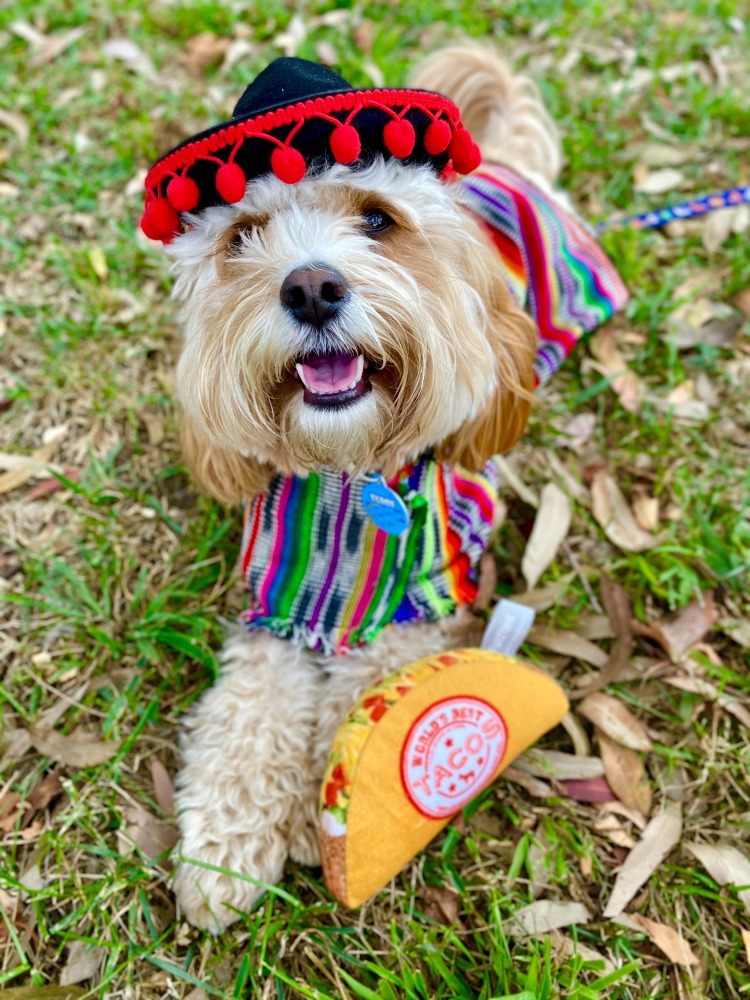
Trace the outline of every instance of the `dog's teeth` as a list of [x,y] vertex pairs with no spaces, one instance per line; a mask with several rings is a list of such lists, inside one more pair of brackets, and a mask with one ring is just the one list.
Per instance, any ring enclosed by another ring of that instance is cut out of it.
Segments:
[[356,378],[353,384],[355,386],[361,379],[363,374],[364,366],[364,356],[359,354],[357,361],[357,371]]
[[306,388],[310,389],[310,387],[305,379],[302,363],[296,362],[295,367],[300,379]]

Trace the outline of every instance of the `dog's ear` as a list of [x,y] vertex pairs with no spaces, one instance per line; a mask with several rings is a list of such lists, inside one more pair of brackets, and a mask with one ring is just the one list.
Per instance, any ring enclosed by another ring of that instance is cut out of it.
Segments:
[[438,456],[453,465],[459,465],[469,470],[480,471],[491,456],[509,451],[520,437],[525,429],[533,402],[534,376],[533,366],[538,344],[538,330],[532,319],[518,307],[509,290],[496,252],[481,235],[481,245],[475,247],[464,263],[463,275],[473,286],[485,304],[487,315],[487,335],[495,358],[497,382],[475,419],[469,421],[439,447]]
[[183,411],[180,418],[180,442],[186,464],[191,474],[199,486],[217,500],[230,504],[236,504],[267,489],[271,474],[270,467],[230,450],[222,448],[211,441],[188,414]]

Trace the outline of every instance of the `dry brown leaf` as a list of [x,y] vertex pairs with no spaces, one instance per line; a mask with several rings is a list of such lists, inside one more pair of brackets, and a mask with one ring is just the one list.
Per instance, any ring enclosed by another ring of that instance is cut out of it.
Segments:
[[118,832],[118,848],[121,855],[131,854],[133,844],[150,860],[162,859],[162,864],[165,868],[171,864],[165,856],[177,842],[179,834],[175,826],[159,819],[147,809],[136,805],[129,805],[125,811],[124,818],[125,822]]
[[489,607],[493,597],[496,593],[498,580],[497,562],[493,551],[487,550],[482,554],[479,564],[479,580],[476,595],[472,604],[472,612],[477,613],[483,611]]
[[718,704],[750,729],[750,712],[740,700],[719,692],[718,688],[710,682],[702,678],[685,675],[672,675],[659,678],[666,683],[681,690],[700,695],[704,699]]
[[704,219],[701,237],[704,247],[711,253],[715,252],[733,233],[737,234],[745,231],[750,225],[750,206],[743,204],[718,210],[708,214]]
[[513,766],[508,766],[503,772],[503,778],[516,784],[523,788],[532,796],[536,798],[546,799],[551,797],[555,794],[552,788],[548,783],[527,774]]
[[688,944],[677,930],[636,913],[628,915],[632,921],[642,927],[653,944],[663,952],[672,963],[687,966],[698,964],[700,960],[693,952]]
[[619,398],[623,407],[631,413],[639,410],[645,396],[645,390],[637,374],[630,369],[616,344],[613,326],[605,323],[590,340],[589,348],[597,363],[592,366],[610,381],[611,388]]
[[7,111],[0,108],[0,125],[4,126],[10,129],[15,133],[22,145],[26,145],[30,135],[30,128],[26,120],[20,113]]
[[539,613],[555,606],[563,595],[576,574],[571,572],[562,577],[553,583],[548,584],[540,588],[513,595],[513,602],[534,608]]
[[624,804],[618,800],[615,800],[601,805],[602,812],[607,812],[624,817],[634,824],[640,831],[644,830],[647,824],[647,818],[640,812]]
[[639,162],[648,167],[675,167],[694,160],[698,147],[686,144],[675,145],[653,142],[647,142],[639,149]]
[[647,626],[637,622],[634,623],[634,629],[640,635],[651,638],[661,646],[673,662],[677,662],[715,626],[718,615],[711,590],[703,594],[703,601],[693,600],[680,611]]
[[188,71],[197,76],[203,73],[206,69],[222,60],[227,52],[232,41],[230,37],[220,37],[209,31],[204,31],[194,36],[187,41],[182,52],[178,54],[177,59]]
[[621,745],[608,737],[605,733],[597,729],[597,735],[605,774],[608,783],[619,800],[628,806],[647,816],[650,814],[653,799],[652,792],[645,769],[639,755],[636,751]]
[[60,780],[59,773],[59,769],[56,768],[46,775],[33,789],[29,795],[27,801],[29,812],[29,820],[32,814],[45,808],[55,799],[64,793],[64,789]]
[[[607,975],[615,971],[615,964],[604,954],[578,940],[573,940],[555,930],[550,932],[552,947],[560,958],[567,959],[579,956],[587,962],[597,962],[602,963],[602,974]],[[587,855],[582,855],[579,860],[579,865],[585,878],[589,878],[591,874],[591,858]]]
[[547,483],[541,491],[539,508],[536,515],[533,528],[522,559],[521,568],[529,590],[533,589],[541,576],[556,556],[559,547],[568,534],[571,521],[571,506],[567,495],[554,483]]
[[667,167],[650,172],[647,172],[646,176],[638,180],[633,187],[636,192],[650,194],[663,194],[678,189],[684,185],[685,176],[681,171]]
[[291,18],[287,26],[286,30],[277,35],[273,40],[273,45],[278,48],[282,49],[285,56],[290,57],[296,56],[300,46],[307,36],[307,29],[304,21],[299,13],[295,13]]
[[49,729],[42,726],[31,726],[27,731],[32,745],[37,752],[69,766],[80,768],[97,766],[112,758],[118,752],[120,741],[103,742],[86,733],[66,736],[53,729]]
[[657,530],[659,526],[659,503],[658,499],[649,495],[643,491],[634,491],[633,500],[633,513],[638,526],[647,532],[653,532]]
[[738,888],[738,897],[743,904],[746,911],[750,914],[750,860],[736,848],[724,845],[714,846],[706,844],[686,843],[685,847],[701,864],[715,881],[720,885],[730,885]]
[[654,536],[640,528],[636,522],[625,498],[615,480],[605,469],[600,469],[595,472],[591,483],[592,511],[596,519],[611,542],[624,551],[631,552],[641,552],[653,547],[656,543]]
[[745,947],[748,963],[750,963],[750,931],[744,928],[740,928],[742,937]]
[[506,926],[508,933],[534,936],[567,926],[587,924],[591,919],[591,915],[587,909],[582,903],[574,902],[558,902],[550,900],[539,900],[516,911],[508,920]]
[[571,712],[567,712],[559,724],[565,729],[573,744],[575,755],[584,757],[591,756],[591,748],[589,739],[584,727],[580,720]]
[[679,842],[682,831],[682,812],[678,804],[670,803],[665,808],[650,820],[639,841],[629,854],[617,875],[612,893],[603,912],[604,918],[611,918],[621,913],[625,907]]
[[20,487],[44,469],[57,448],[57,443],[53,442],[38,449],[30,456],[17,456],[24,460],[23,464],[0,475],[0,494],[4,494]]
[[80,983],[88,979],[92,979],[97,976],[102,963],[108,952],[106,948],[99,946],[93,946],[84,941],[76,940],[69,947],[67,961],[60,974],[60,985],[65,986]]
[[680,350],[686,350],[702,345],[726,349],[733,346],[738,332],[743,324],[743,318],[739,313],[723,302],[714,302],[705,295],[683,304],[669,314],[666,321],[666,332],[665,339]]
[[597,419],[596,414],[588,412],[581,412],[568,421],[562,431],[557,437],[555,442],[558,447],[566,447],[578,453],[590,439],[596,426]]
[[91,995],[89,991],[74,985],[68,986],[46,985],[44,986],[35,986],[13,987],[3,989],[3,1000],[77,1000],[82,997]]
[[602,693],[594,693],[583,699],[576,710],[613,740],[623,746],[636,751],[649,752],[652,748],[652,744],[644,726],[619,699]]
[[458,894],[444,887],[432,886],[424,886],[419,893],[419,897],[423,914],[437,923],[450,926],[451,925],[460,924],[459,914],[460,904],[460,898]]
[[528,640],[550,651],[574,657],[600,668],[606,664],[608,659],[607,653],[593,643],[576,634],[571,632],[542,625],[535,625],[529,633]]
[[514,759],[514,767],[530,775],[546,779],[567,780],[581,780],[598,777],[605,773],[601,758],[589,756],[579,756],[559,751],[532,748]]
[[157,757],[151,757],[149,762],[154,786],[154,795],[157,803],[165,814],[169,816],[175,816],[174,787],[170,776],[164,764]]
[[609,814],[605,815],[594,823],[594,829],[598,832],[604,834],[613,843],[620,847],[623,847],[629,850],[633,848],[636,842],[631,835],[627,832],[622,824],[614,815]]
[[745,318],[750,318],[750,287],[742,289],[733,295],[731,300],[734,306],[742,313]]
[[316,44],[316,54],[320,62],[327,66],[333,66],[337,64],[338,60],[338,56],[334,47],[330,41],[323,39]]
[[85,32],[85,27],[77,27],[43,37],[44,41],[38,46],[32,45],[34,53],[28,63],[29,68],[37,68],[47,64],[55,59],[80,38]]
[[352,32],[352,38],[355,44],[365,55],[372,56],[373,47],[378,35],[378,25],[373,21],[365,18]]

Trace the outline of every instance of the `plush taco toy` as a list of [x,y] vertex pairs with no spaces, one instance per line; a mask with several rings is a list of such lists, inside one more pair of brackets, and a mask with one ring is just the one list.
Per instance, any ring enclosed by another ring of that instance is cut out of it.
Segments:
[[462,809],[495,779],[512,760],[562,719],[569,705],[559,685],[535,667],[487,649],[464,649],[420,660],[385,677],[360,698],[335,736],[320,794],[320,837],[325,883],[333,895],[345,905],[356,908],[381,888]]

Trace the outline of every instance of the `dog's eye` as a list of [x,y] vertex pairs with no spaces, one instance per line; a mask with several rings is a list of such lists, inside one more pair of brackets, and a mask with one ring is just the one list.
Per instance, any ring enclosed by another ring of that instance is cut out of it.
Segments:
[[394,224],[394,220],[385,213],[376,209],[364,212],[363,219],[366,231],[368,234],[378,234],[383,232],[389,228]]

